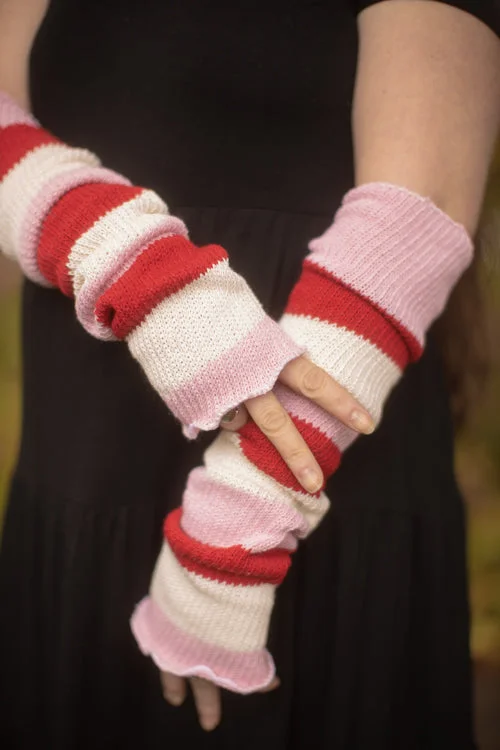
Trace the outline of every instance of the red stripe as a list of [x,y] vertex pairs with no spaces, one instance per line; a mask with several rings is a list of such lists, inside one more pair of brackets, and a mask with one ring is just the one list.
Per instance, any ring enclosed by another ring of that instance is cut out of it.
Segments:
[[167,515],[164,524],[164,535],[180,564],[191,572],[212,580],[235,585],[258,585],[266,583],[278,585],[283,581],[291,562],[289,552],[282,549],[275,549],[261,553],[252,553],[237,545],[226,548],[216,547],[200,542],[187,535],[181,527],[182,508],[178,508]]
[[38,248],[38,265],[40,270],[50,283],[56,286],[67,296],[73,297],[73,284],[67,265],[68,257],[76,241],[101,218],[111,210],[133,199],[142,192],[142,188],[116,184],[90,183],[70,190],[56,203],[47,216],[42,227]]
[[60,141],[45,130],[30,125],[22,124],[7,126],[9,127],[0,129],[0,180],[29,152],[43,145],[60,143]]
[[157,239],[143,251],[128,270],[111,286],[107,289],[97,302],[96,309],[97,320],[104,325],[111,328],[116,337],[121,339],[125,337],[165,298],[179,291],[187,285],[201,276],[211,267],[227,258],[227,253],[221,246],[214,245],[198,248],[185,238],[179,235]]
[[[279,453],[253,421],[250,421],[239,430],[241,448],[244,455],[260,470],[284,486],[299,492],[305,492]],[[318,429],[309,423],[293,415],[290,415],[292,420],[306,442],[319,464],[326,479],[336,471],[340,463],[341,455],[336,445]]]
[[403,370],[411,359],[418,358],[422,352],[422,348],[411,332],[380,307],[349,287],[340,279],[314,263],[306,260],[299,283],[294,287],[287,305],[286,312],[298,315],[305,315],[346,328],[370,341],[388,356]]

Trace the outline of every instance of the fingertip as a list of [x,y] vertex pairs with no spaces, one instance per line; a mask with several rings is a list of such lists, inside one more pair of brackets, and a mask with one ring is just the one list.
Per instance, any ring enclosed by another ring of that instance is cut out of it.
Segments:
[[210,732],[216,729],[220,722],[220,719],[217,717],[204,717],[200,719],[200,724],[203,730],[207,732]]
[[372,434],[375,429],[375,424],[373,420],[370,415],[357,409],[354,409],[351,414],[350,419],[351,426],[357,431],[363,434]]
[[180,693],[164,692],[164,697],[167,702],[171,705],[175,707],[181,706],[185,699],[185,695]]
[[304,489],[310,494],[314,494],[320,491],[324,484],[324,478],[320,470],[317,469],[305,468],[298,473],[297,478]]

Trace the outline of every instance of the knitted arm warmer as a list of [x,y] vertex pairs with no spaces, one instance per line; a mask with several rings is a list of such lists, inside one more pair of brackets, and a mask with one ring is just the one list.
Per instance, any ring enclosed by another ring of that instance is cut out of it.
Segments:
[[224,248],[214,245],[198,248],[189,241],[186,227],[180,219],[170,215],[167,206],[154,192],[133,186],[124,177],[101,167],[97,158],[87,150],[68,147],[44,129],[5,94],[0,92],[0,246],[6,254],[17,259],[26,276],[36,283],[57,288],[75,300],[77,318],[89,333],[102,340],[124,339],[149,380],[176,417],[183,423],[187,436],[194,437],[199,429],[214,429],[226,412],[248,398],[271,390],[284,365],[303,351],[268,317],[242,277],[230,269]]
[[[131,625],[142,652],[151,655],[159,667],[180,675],[200,675],[240,693],[252,692],[268,684],[274,673],[273,661],[265,647],[276,586],[284,579],[296,542],[314,530],[329,506],[325,494],[309,495],[302,490],[280,456],[252,422],[236,433],[221,433],[205,454],[204,466],[191,472],[181,508],[167,516],[164,528],[164,544],[153,576],[150,595],[137,606]],[[379,421],[386,398],[409,362],[417,360],[422,352],[426,330],[443,309],[450,291],[472,258],[472,243],[464,228],[438,209],[431,201],[394,185],[374,183],[351,190],[345,197],[332,225],[320,238],[313,241],[281,323],[294,340],[307,347],[309,357],[345,387]],[[342,453],[358,435],[317,406],[278,384],[274,390],[313,452],[327,478],[337,469]]]

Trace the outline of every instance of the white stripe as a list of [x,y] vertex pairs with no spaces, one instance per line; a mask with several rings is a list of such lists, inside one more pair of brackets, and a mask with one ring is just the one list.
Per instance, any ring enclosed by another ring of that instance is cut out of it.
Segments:
[[143,190],[139,195],[109,211],[101,217],[75,242],[68,256],[68,269],[72,277],[75,297],[79,294],[85,284],[101,277],[111,263],[122,256],[127,247],[142,237],[148,229],[153,228],[161,224],[168,213],[167,205],[153,191]]
[[[259,322],[264,319],[265,313],[242,277],[230,269],[226,258],[214,266],[203,275],[176,293],[169,296],[153,309],[143,322],[132,331],[127,339],[132,354],[140,362],[153,386],[165,400],[178,388],[192,380],[208,365],[244,339]],[[228,310],[238,310],[232,317],[228,317]]]
[[266,644],[268,627],[274,600],[275,586],[271,584],[263,584],[255,586],[235,586],[207,579],[188,571],[179,564],[168,544],[164,542],[153,576],[150,592],[151,596],[165,614],[174,624],[185,632],[203,641],[231,650],[243,652],[263,648]]
[[167,206],[153,191],[143,190],[139,195],[111,210],[96,221],[75,243],[68,257],[68,268],[73,280],[73,285],[77,315],[84,328],[93,335],[102,339],[114,339],[112,331],[98,322],[95,317],[95,308],[98,298],[129,268],[148,245],[163,236],[177,234],[187,236],[186,227],[181,220],[169,214]]
[[261,471],[245,457],[241,449],[239,434],[222,430],[215,440],[205,452],[204,458],[207,474],[210,478],[226,486],[258,495],[262,499],[274,504],[282,503],[301,513],[309,527],[309,534],[318,525],[328,510],[330,504],[326,494],[322,492],[318,498],[303,492],[299,492],[285,487]]
[[392,389],[401,376],[401,371],[395,362],[370,341],[343,327],[339,327],[332,323],[297,315],[285,314],[281,321],[282,328],[298,343],[306,347],[311,360],[329,374],[342,386],[347,389],[372,416],[378,424],[381,417],[384,402]]
[[80,166],[99,166],[99,161],[95,155],[84,149],[71,148],[63,144],[48,144],[29,151],[5,176],[0,183],[0,203],[2,207],[0,223],[0,245],[6,254],[15,257],[23,221],[35,196],[43,189],[45,183],[56,175],[71,171]]

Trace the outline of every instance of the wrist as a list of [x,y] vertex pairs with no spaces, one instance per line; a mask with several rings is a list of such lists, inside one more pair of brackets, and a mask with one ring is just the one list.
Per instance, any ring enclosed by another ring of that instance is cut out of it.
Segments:
[[407,344],[412,360],[420,355],[426,331],[435,318],[442,312],[450,292],[472,259],[473,251],[472,241],[464,227],[453,220],[429,199],[398,186],[385,183],[370,183],[351,190],[346,194],[331,226],[323,235],[310,243],[311,254],[308,258],[333,278],[337,279],[353,293],[364,297],[393,323]]

